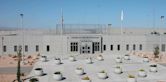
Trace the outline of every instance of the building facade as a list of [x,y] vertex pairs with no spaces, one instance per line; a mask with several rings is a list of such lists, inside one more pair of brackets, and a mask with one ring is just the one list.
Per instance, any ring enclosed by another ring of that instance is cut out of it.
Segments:
[[66,24],[61,27],[61,25],[57,25],[55,29],[18,29],[1,30],[0,33],[0,39],[1,37],[0,46],[0,54],[3,55],[13,54],[17,54],[18,48],[20,46],[22,46],[22,53],[26,55],[39,53],[43,55],[58,56],[66,56],[74,54],[78,55],[81,54],[93,54],[104,53],[112,55],[121,54],[125,54],[134,51],[153,52],[154,48],[158,46],[160,50],[160,52],[166,52],[166,29],[159,29],[155,30],[150,28],[124,28],[121,34],[121,28],[114,28],[110,26],[112,25],[86,24]]

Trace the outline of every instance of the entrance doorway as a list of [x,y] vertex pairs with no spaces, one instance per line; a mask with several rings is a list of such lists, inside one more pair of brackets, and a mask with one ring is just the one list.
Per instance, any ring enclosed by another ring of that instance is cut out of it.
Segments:
[[80,48],[80,53],[83,54],[91,54],[92,52],[92,42],[82,42]]
[[80,54],[94,54],[96,52],[100,52],[100,43],[98,42],[81,42],[80,49]]

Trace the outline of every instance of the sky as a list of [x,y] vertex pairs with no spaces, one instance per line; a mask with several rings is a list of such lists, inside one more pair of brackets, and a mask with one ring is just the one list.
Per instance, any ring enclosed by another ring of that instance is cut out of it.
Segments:
[[[23,13],[24,15],[23,20],[23,24],[24,28],[55,28],[57,23],[58,24],[59,24],[61,19],[61,9],[63,9],[64,24],[112,24],[112,27],[120,27],[121,23],[122,23],[123,27],[138,28],[136,27],[143,28],[151,28],[166,27],[166,20],[161,21],[160,18],[162,16],[166,16],[166,0],[0,0],[0,27],[6,27],[19,28],[21,25],[20,21],[21,19],[20,14]],[[124,14],[124,18],[123,23],[120,19],[122,9]]]

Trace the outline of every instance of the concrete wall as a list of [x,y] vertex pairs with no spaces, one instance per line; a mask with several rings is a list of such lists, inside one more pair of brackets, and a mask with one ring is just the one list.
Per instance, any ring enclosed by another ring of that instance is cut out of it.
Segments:
[[[134,43],[136,46],[136,50],[134,51],[140,51],[139,49],[139,45],[142,44],[143,46],[142,48],[144,49],[141,51],[145,51],[147,50],[146,47],[146,37],[144,36],[136,35],[132,36],[134,35],[121,35],[123,36],[119,35],[110,35],[112,36],[108,35],[104,35],[106,36],[103,36],[103,45],[106,45],[106,49],[107,48],[105,52],[109,54],[125,54],[130,52],[131,51],[133,51],[133,47]],[[129,46],[129,51],[127,51],[126,48],[127,43]],[[113,50],[110,50],[110,45],[113,45]],[[117,50],[117,45],[120,45],[120,50]]]
[[[124,36],[116,35],[101,35],[102,38],[103,36],[103,45],[106,45],[106,51],[104,51],[104,53],[113,54],[125,54],[130,52],[131,51],[133,51],[133,47],[134,43],[136,46],[136,50],[134,51],[153,51],[155,45],[159,45],[161,40],[161,44],[166,44],[166,36],[164,35],[160,36],[162,37],[155,35],[122,35]],[[59,56],[66,55],[66,54],[70,55],[72,53],[69,53],[70,49],[70,41],[72,40],[68,40],[71,35],[70,36],[64,35],[65,36],[55,35],[45,35],[41,36],[35,35],[34,36],[30,35],[26,35],[25,37],[24,35],[24,46],[27,45],[28,45],[28,51],[26,52],[24,51],[25,56],[27,54],[41,53],[43,55]],[[23,45],[23,41],[22,36],[18,35],[19,36],[4,36],[3,42],[3,46],[7,46],[7,51],[5,52],[3,52],[3,54],[16,54],[16,52],[14,52],[14,47],[15,45],[20,46],[18,45]],[[2,41],[2,37],[0,37],[1,38],[0,45],[0,52],[2,55]],[[50,51],[47,52],[46,50],[46,46],[49,45],[50,47]],[[39,52],[36,52],[36,45],[39,45]],[[126,48],[127,43],[129,46],[129,51],[127,51]],[[139,45],[141,44],[142,46],[142,50],[139,50]],[[117,45],[120,45],[120,49],[118,52],[117,48]],[[110,50],[110,45],[113,45],[113,50]],[[25,50],[24,47],[23,50]]]
[[[43,49],[41,53],[44,55],[56,56],[54,55],[59,56],[66,55],[67,53],[67,47],[68,49],[67,44],[67,36],[63,36],[49,35],[45,35],[47,36],[43,36]],[[48,53],[46,50],[46,46],[49,45],[50,46],[50,50]]]
[[[24,50],[24,51],[21,51],[26,55],[33,54],[41,53],[39,54],[44,55],[55,56],[61,56],[67,54],[67,36],[63,36],[49,35],[40,36],[36,35],[32,36],[33,35],[27,36],[29,35],[24,36],[24,40],[23,39],[22,36],[18,35],[19,36],[4,36],[3,45],[7,47],[7,51],[6,52],[2,52],[2,39],[1,39],[0,44],[1,48],[0,46],[0,54],[6,55],[11,54],[16,54],[18,53],[14,51],[14,46],[17,46],[17,50],[19,45],[22,45],[20,46],[25,45],[23,46],[28,45],[28,50],[29,51],[25,52],[25,47],[24,46],[22,50]],[[46,46],[48,45],[50,46],[50,50],[49,53],[46,49]],[[39,47],[39,51],[37,53],[36,50],[36,45],[40,46]],[[24,43],[23,45],[23,40],[24,42]],[[3,37],[0,37],[0,39],[1,38]]]
[[147,44],[147,50],[149,51],[153,51],[154,49],[154,47],[159,46],[160,50],[161,49],[161,45],[164,44],[166,45],[166,35],[160,35],[162,36],[156,35],[146,35],[147,42],[146,46]]
[[[2,42],[2,40],[1,38],[0,45],[1,46],[0,49],[1,55],[2,53],[5,54],[16,54],[18,53],[14,51],[14,46],[17,46],[17,50],[20,45],[22,46],[22,45],[26,46],[25,45],[28,45],[28,52],[25,52],[25,51],[24,47],[22,47],[22,52],[24,50],[23,54],[24,52],[25,56],[27,54],[31,54],[38,53],[35,48],[37,48],[34,46],[39,45],[41,48],[42,46],[42,39],[44,39],[40,36],[27,36],[29,35],[24,36],[24,38],[25,39],[22,38],[23,36],[17,35],[19,36],[3,36],[4,40]],[[7,51],[6,52],[2,52],[2,45],[7,47]],[[40,52],[43,50],[39,49],[39,53]],[[1,43],[3,42],[3,44]],[[24,44],[23,43],[24,41]]]

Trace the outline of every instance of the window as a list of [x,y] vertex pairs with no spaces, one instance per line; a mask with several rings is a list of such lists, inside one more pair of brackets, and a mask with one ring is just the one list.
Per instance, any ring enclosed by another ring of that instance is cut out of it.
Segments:
[[133,50],[136,50],[136,45],[134,43],[133,47]]
[[129,44],[126,45],[126,50],[129,51]]
[[14,48],[14,52],[17,52],[17,46],[15,44]]
[[6,46],[3,46],[3,52],[6,52],[7,51]]
[[139,49],[142,50],[142,44],[140,44]]
[[25,52],[28,52],[28,45],[25,45]]
[[39,45],[36,45],[36,52],[40,51],[39,50]]
[[164,44],[162,44],[162,51],[164,52],[165,51],[165,47],[166,45]]
[[110,45],[110,49],[112,52],[113,49],[113,45]]
[[50,50],[50,46],[48,44],[46,47],[46,51],[49,52]]
[[119,52],[120,49],[120,45],[117,45],[117,49]]
[[71,42],[70,46],[71,52],[79,51],[78,50],[78,42]]
[[104,52],[106,49],[106,45],[104,45]]
[[99,42],[93,42],[94,51],[99,51]]

